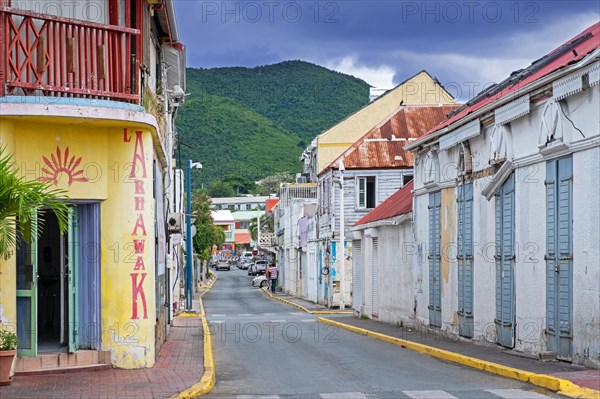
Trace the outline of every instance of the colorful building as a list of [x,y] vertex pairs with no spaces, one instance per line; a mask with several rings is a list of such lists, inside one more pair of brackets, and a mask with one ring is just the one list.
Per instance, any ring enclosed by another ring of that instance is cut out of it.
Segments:
[[21,245],[13,256],[0,262],[0,318],[3,328],[14,328],[18,334],[18,356],[22,359],[45,353],[72,353],[89,350],[109,355],[111,365],[124,368],[151,367],[167,333],[171,310],[162,304],[170,303],[169,237],[166,227],[166,218],[172,204],[174,117],[185,93],[185,66],[184,47],[179,43],[172,1],[113,0],[98,3],[94,15],[86,12],[84,3],[73,2],[67,7],[53,6],[53,16],[39,9],[40,2],[0,0],[0,145],[11,154],[24,179],[46,182],[65,191],[72,209],[68,233],[61,234],[53,213],[39,214],[37,223],[44,231],[29,245]]

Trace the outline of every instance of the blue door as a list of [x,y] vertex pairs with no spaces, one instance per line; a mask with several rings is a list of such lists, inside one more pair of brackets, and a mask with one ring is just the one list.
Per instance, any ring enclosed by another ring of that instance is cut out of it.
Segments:
[[441,193],[439,192],[429,194],[429,249],[428,253],[429,271],[429,322],[430,326],[441,327],[441,234],[440,227]]
[[515,234],[515,181],[513,173],[502,186],[496,196],[495,212],[496,216],[496,238],[495,253],[496,275],[496,340],[498,344],[510,348],[514,348],[515,314],[515,285],[514,274],[515,252],[514,238]]
[[572,232],[573,228],[572,217],[572,186],[573,178],[571,157],[567,157],[556,160],[549,161],[546,166],[546,245],[547,251],[545,256],[546,262],[546,327],[548,336],[547,349],[552,352],[561,360],[572,360],[572,323],[573,291],[572,287],[573,241]]
[[458,275],[458,304],[459,326],[459,334],[462,336],[472,338],[474,333],[473,318],[473,221],[473,213],[472,209],[473,199],[473,183],[458,185],[457,192],[458,232],[457,253]]

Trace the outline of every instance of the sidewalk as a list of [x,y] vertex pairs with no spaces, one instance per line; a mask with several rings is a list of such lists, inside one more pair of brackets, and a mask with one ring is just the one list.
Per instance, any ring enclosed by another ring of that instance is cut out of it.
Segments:
[[0,387],[0,395],[1,399],[18,398],[54,398],[58,399],[77,398],[85,399],[100,398],[166,398],[176,395],[198,382],[204,373],[203,362],[203,331],[200,317],[175,317],[167,340],[163,345],[154,367],[147,369],[128,370],[122,369],[114,369],[99,371],[74,372],[55,374],[21,376],[17,375],[10,386]]
[[[573,397],[600,398],[600,370],[595,370],[559,361],[542,362],[536,359],[524,356],[493,344],[480,345],[464,340],[441,336],[437,333],[415,331],[407,327],[402,327],[369,319],[362,319],[352,316],[345,316],[322,317],[318,320],[331,324],[379,339],[443,359],[460,363],[468,366],[486,370],[509,377],[529,381],[537,385],[545,386],[534,382],[540,380],[545,374],[555,378],[547,379],[550,384],[560,384],[555,390]],[[583,388],[583,390],[560,383],[556,378],[567,380]],[[486,362],[494,363],[506,367],[497,367]],[[385,337],[398,338],[406,342],[390,339]],[[586,390],[585,388],[596,390],[597,392]],[[443,351],[452,352],[448,354]]]
[[265,289],[263,291],[272,298],[309,313],[314,314],[337,314],[341,315],[348,314],[352,314],[351,310],[342,311],[338,309],[332,309],[322,305],[300,298],[294,296],[283,292],[278,291],[274,294],[269,291]]

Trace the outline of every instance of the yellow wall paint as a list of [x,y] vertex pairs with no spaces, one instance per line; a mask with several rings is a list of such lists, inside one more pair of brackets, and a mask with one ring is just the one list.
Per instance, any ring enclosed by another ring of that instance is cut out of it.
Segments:
[[[353,114],[318,136],[317,144],[318,148],[318,172],[320,172],[348,148],[347,142],[354,143],[378,123],[388,116],[399,106],[401,101],[406,105],[439,104],[454,104],[455,102],[450,95],[425,72],[421,72],[397,87]],[[325,151],[321,152],[324,147],[330,147]]]
[[[154,149],[151,132],[146,127],[130,128],[125,133],[122,127],[115,127],[114,122],[81,125],[77,123],[54,123],[50,121],[14,120],[0,119],[0,142],[7,147],[22,170],[22,176],[28,180],[58,176],[58,187],[66,189],[69,199],[92,199],[101,201],[101,312],[102,350],[111,350],[113,365],[123,368],[152,367],[155,359],[154,341],[156,312],[154,287],[155,271],[153,176]],[[0,303],[3,317],[14,323],[16,319],[16,258],[0,262]],[[145,240],[143,247],[138,246],[139,253],[135,253],[134,239]],[[140,282],[146,274],[134,299],[133,281]],[[88,181],[68,181],[70,177],[84,177]],[[133,319],[134,300],[136,300],[138,316]],[[59,173],[52,172],[59,165],[67,168]],[[65,164],[63,156],[69,148],[69,157]],[[144,163],[146,168],[146,177],[142,176]],[[131,178],[132,162],[136,167]],[[141,293],[145,296],[145,310]],[[80,157],[79,165],[72,167]],[[58,146],[61,159],[55,150]],[[47,165],[44,156],[51,165]]]
[[[125,139],[122,130],[115,129],[109,134],[108,147],[112,164],[118,165],[119,174],[112,175],[108,182],[109,197],[101,205],[102,221],[101,229],[102,245],[102,287],[102,342],[104,350],[111,350],[113,364],[123,368],[151,367],[154,363],[155,305],[154,285],[154,204],[152,192],[153,156],[152,138],[149,130],[142,130],[142,141],[144,148],[146,171],[146,178],[142,177],[143,172],[140,161],[136,159],[135,178],[130,178],[136,142],[135,130],[129,130]],[[132,273],[138,281],[146,274],[143,286],[145,297],[147,318],[145,318],[142,298],[138,295],[136,299],[137,303],[138,319],[133,319]],[[135,270],[137,258],[134,248],[134,238],[145,240],[142,257],[146,270]],[[136,235],[132,235],[140,214],[143,219],[146,235],[142,237],[141,228],[136,229]],[[144,193],[136,196],[136,180],[141,181]],[[135,196],[143,200],[143,210],[136,210]]]
[[449,282],[450,266],[455,261],[451,262],[451,255],[456,255],[456,234],[457,230],[456,223],[456,199],[455,188],[454,187],[441,190],[441,247],[442,251],[441,266],[441,276],[442,280],[441,289],[443,294],[445,287]]
[[[18,122],[15,130],[18,138],[15,143],[15,157],[23,177],[27,180],[50,179],[57,179],[58,183],[55,187],[67,190],[70,199],[105,199],[107,195],[107,182],[112,166],[107,156],[107,128],[86,125],[84,129],[78,125]],[[74,179],[82,179],[86,181],[69,181],[71,176]]]
[[[2,328],[11,329],[16,332],[16,275],[15,270],[16,260],[16,256],[14,255],[5,260],[0,256],[0,321],[3,325]],[[12,154],[14,151],[14,123],[11,121],[7,121],[0,118],[0,147],[4,148],[6,154]]]

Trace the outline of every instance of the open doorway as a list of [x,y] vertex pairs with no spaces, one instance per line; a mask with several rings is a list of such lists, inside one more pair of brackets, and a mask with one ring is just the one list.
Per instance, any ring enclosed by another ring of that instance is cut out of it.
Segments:
[[56,215],[51,211],[41,212],[34,223],[42,232],[39,236],[33,235],[31,244],[23,244],[17,252],[17,330],[19,338],[19,356],[35,356],[39,353],[58,352],[64,351],[73,352],[79,349],[100,349],[100,203],[94,202],[73,205],[67,232],[61,234]]
[[38,285],[37,296],[38,310],[37,314],[38,336],[38,352],[53,352],[62,350],[66,351],[65,331],[69,319],[65,317],[65,309],[68,309],[68,299],[65,293],[65,279],[67,275],[65,268],[65,253],[64,249],[68,247],[68,236],[60,233],[57,217],[51,210],[39,215],[38,222],[42,232],[38,240],[37,262],[38,268]]

